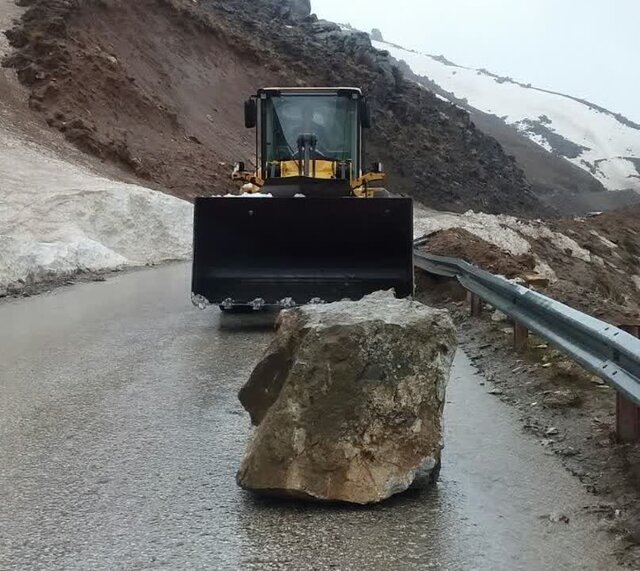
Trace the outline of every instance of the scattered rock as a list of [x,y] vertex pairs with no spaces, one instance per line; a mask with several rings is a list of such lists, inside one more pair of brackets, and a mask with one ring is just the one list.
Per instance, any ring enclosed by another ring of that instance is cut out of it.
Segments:
[[574,391],[567,389],[561,389],[563,390],[551,391],[549,392],[542,397],[542,403],[546,406],[552,408],[568,408],[580,406],[581,402],[581,396]]
[[371,32],[370,36],[373,41],[384,42],[383,34],[382,33],[379,29],[375,28],[371,30]]
[[375,503],[413,487],[425,485],[437,476],[442,445],[442,415],[446,386],[455,349],[456,335],[453,323],[445,311],[433,309],[413,301],[395,299],[392,294],[380,292],[357,302],[343,302],[284,311],[279,318],[276,337],[240,394],[240,400],[257,427],[237,476],[238,485],[255,492],[315,500],[340,501],[360,504]]
[[558,451],[558,455],[565,457],[573,457],[578,455],[579,451],[574,448],[569,446]]
[[281,8],[281,16],[293,21],[300,21],[308,18],[311,14],[311,5],[310,0],[286,0]]
[[552,428],[547,429],[545,433],[546,436],[551,436],[560,434],[558,428],[554,427],[550,427]]
[[505,322],[509,320],[508,316],[499,310],[496,310],[492,315],[491,317],[492,321],[497,323],[501,322]]
[[579,380],[585,377],[585,371],[581,366],[574,362],[569,360],[563,360],[555,363],[556,373],[557,376],[565,377],[565,378],[573,380]]
[[549,521],[553,523],[562,523],[569,524],[570,522],[570,518],[564,514],[559,512],[552,512],[548,517]]

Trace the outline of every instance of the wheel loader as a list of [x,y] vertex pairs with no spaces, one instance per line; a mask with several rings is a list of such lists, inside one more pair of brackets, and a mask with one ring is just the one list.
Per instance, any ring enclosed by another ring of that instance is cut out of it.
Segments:
[[399,298],[413,294],[413,211],[411,198],[397,197],[371,184],[384,179],[382,164],[377,163],[365,172],[363,165],[365,143],[364,132],[371,127],[371,108],[359,88],[334,88],[262,88],[245,103],[245,125],[256,133],[255,170],[248,171],[243,163],[236,164],[232,177],[243,186],[238,196],[196,198],[195,204],[192,300],[200,308],[216,304],[223,310],[246,308],[259,310],[267,306],[289,307],[348,299],[357,300],[370,293],[393,288]]

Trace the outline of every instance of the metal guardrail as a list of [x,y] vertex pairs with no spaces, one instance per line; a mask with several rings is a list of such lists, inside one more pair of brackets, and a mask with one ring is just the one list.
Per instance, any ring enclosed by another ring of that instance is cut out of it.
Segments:
[[462,260],[428,254],[415,248],[414,254],[415,266],[431,274],[457,279],[466,289],[502,312],[515,321],[546,340],[585,368],[598,376],[637,405],[640,405],[640,339],[620,329],[565,305],[539,293],[478,268]]

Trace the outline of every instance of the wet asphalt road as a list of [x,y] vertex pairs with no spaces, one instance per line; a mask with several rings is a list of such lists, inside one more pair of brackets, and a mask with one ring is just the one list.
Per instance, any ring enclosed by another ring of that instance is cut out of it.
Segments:
[[[257,500],[236,487],[234,477],[250,429],[235,395],[270,338],[269,319],[262,316],[220,316],[217,311],[199,312],[188,303],[188,271],[184,264],[122,275],[104,282],[80,285],[27,300],[0,304],[0,569],[409,569],[482,570],[615,569],[612,543],[584,508],[596,503],[535,440],[523,434],[512,411],[487,393],[464,355],[459,353],[448,395],[445,454],[441,480],[434,490],[405,496],[375,508],[325,507]],[[553,523],[544,515],[560,511],[572,518],[569,524]]]

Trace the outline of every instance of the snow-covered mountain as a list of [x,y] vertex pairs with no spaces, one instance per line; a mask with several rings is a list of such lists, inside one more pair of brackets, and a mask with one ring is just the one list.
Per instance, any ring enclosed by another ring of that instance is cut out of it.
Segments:
[[457,65],[440,56],[433,56],[412,51],[384,42],[372,41],[377,49],[389,51],[393,57],[406,63],[423,84],[451,102],[498,118],[547,151],[570,162],[595,177],[607,189],[612,191],[630,189],[640,193],[640,126],[620,115],[584,100],[520,83],[506,77],[500,77],[484,69],[473,69]]

